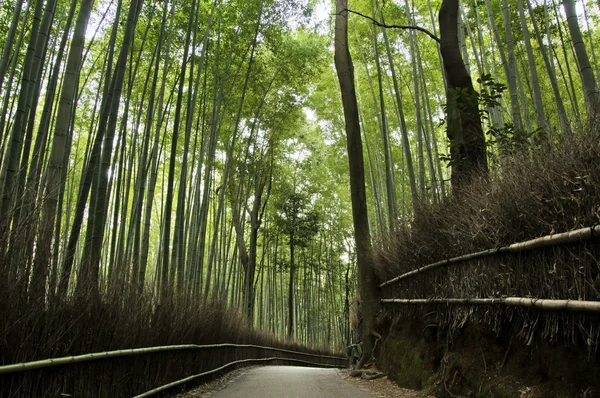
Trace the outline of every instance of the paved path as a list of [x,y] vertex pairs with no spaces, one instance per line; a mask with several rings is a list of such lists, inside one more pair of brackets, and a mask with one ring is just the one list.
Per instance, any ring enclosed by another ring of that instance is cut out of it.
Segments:
[[263,398],[364,398],[372,396],[369,392],[342,379],[336,369],[331,369],[285,366],[265,366],[263,367],[256,367],[249,370],[236,380],[223,389],[211,395],[211,398],[250,398],[254,397]]

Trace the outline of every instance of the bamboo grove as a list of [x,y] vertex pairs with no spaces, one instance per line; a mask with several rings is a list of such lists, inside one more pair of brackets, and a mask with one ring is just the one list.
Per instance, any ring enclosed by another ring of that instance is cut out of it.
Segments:
[[[345,341],[349,328],[343,315],[354,286],[346,236],[348,228],[344,208],[326,208],[327,197],[313,187],[316,173],[309,170],[308,148],[322,146],[302,111],[310,82],[319,71],[326,55],[324,38],[302,27],[306,20],[297,4],[253,2],[74,1],[50,1],[3,3],[2,17],[8,30],[2,60],[2,222],[3,290],[12,301],[51,309],[69,301],[82,302],[108,301],[121,306],[147,296],[158,306],[190,306],[203,301],[224,300],[234,307],[245,308],[250,321],[262,328],[312,344]],[[298,131],[305,131],[306,140],[298,139]],[[329,196],[340,188],[334,184]],[[311,222],[299,223],[309,215]],[[324,151],[321,158],[334,156]]]
[[[333,5],[325,2],[268,1],[132,0],[16,0],[0,2],[0,110],[0,255],[2,299],[16,303],[14,308],[44,308],[45,312],[69,302],[109,302],[126,309],[130,302],[147,298],[157,307],[193,307],[196,303],[219,299],[242,311],[251,324],[308,344],[338,346],[350,342],[350,304],[357,288],[341,103],[332,63]],[[416,208],[441,201],[450,192],[451,146],[446,139],[446,84],[438,42],[440,1],[424,0],[385,2],[359,0],[347,6],[349,48],[354,58],[360,120],[364,143],[370,226],[376,237],[393,231],[398,223],[411,220]],[[597,117],[599,68],[596,56],[600,2],[557,0],[462,0],[458,36],[463,60],[475,84],[491,173],[501,175],[503,161],[514,151],[576,133]]]
[[[501,176],[503,162],[516,152],[578,133],[597,119],[598,71],[594,45],[597,39],[598,2],[538,0],[486,1],[461,1],[457,31],[462,58],[473,82],[485,133],[488,164],[493,175]],[[410,222],[413,210],[431,203],[439,203],[449,192],[450,170],[453,166],[451,137],[445,137],[445,131],[452,128],[452,115],[446,115],[446,89],[449,78],[443,69],[442,55],[436,42],[440,36],[440,2],[411,1],[400,4],[349,4],[348,19],[350,35],[349,42],[356,63],[359,109],[366,148],[373,207],[371,218],[373,227],[380,233],[393,229],[398,220]],[[459,92],[450,93],[459,96],[466,94]]]

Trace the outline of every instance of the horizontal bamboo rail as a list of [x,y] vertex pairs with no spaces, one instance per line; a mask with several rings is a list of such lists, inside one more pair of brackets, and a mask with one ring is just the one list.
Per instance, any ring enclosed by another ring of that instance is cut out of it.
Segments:
[[454,264],[470,260],[499,254],[509,252],[519,252],[532,250],[541,248],[591,239],[593,237],[600,237],[600,224],[595,226],[583,228],[563,233],[550,235],[497,248],[482,251],[439,261],[424,266],[407,272],[380,284],[380,288],[399,282],[399,281],[431,270],[440,267]]
[[505,298],[444,298],[422,299],[382,299],[381,302],[385,304],[422,305],[444,304],[447,305],[502,305],[529,308],[534,308],[542,310],[551,311],[587,312],[600,313],[600,301],[566,300],[544,299],[517,297],[507,297]]
[[237,364],[253,362],[264,362],[277,360],[307,364],[320,367],[330,367],[337,368],[341,366],[322,364],[290,358],[274,357],[269,358],[239,360],[224,365],[218,368],[205,372],[187,377],[164,385],[136,396],[133,398],[143,398],[151,396],[169,389],[186,383],[201,377],[216,373]]
[[250,344],[241,344],[224,343],[220,344],[200,345],[191,344],[181,345],[172,345],[110,351],[47,359],[21,363],[0,366],[0,374],[14,373],[55,366],[71,364],[103,359],[155,353],[159,352],[183,350],[208,349],[228,347],[243,348],[255,348],[287,353],[297,354],[306,356],[345,360],[347,359],[344,357],[314,354],[272,347],[268,347]]

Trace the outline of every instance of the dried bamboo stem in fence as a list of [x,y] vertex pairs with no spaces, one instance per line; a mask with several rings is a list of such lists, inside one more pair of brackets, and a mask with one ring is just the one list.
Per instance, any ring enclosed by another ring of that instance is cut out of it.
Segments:
[[439,267],[458,263],[470,260],[499,254],[509,252],[518,252],[527,251],[552,246],[580,241],[600,236],[600,225],[583,228],[568,232],[550,235],[501,247],[468,254],[432,263],[407,272],[389,280],[379,285],[380,288],[393,284],[399,281]]
[[440,304],[453,305],[502,305],[529,308],[534,308],[547,311],[591,312],[596,313],[600,312],[600,301],[566,300],[544,299],[517,297],[509,297],[505,298],[446,298],[424,299],[382,299],[381,302],[385,304],[424,305]]
[[194,344],[161,346],[133,349],[127,349],[110,351],[55,358],[34,361],[8,365],[0,366],[0,374],[6,374],[56,366],[117,357],[121,357],[153,353],[169,351],[201,349],[207,349],[228,347],[243,348],[255,348],[273,351],[296,354],[313,357],[336,359],[346,360],[345,357],[332,356],[306,353],[278,348],[261,346],[250,344],[239,344],[223,343],[221,344],[199,345]]

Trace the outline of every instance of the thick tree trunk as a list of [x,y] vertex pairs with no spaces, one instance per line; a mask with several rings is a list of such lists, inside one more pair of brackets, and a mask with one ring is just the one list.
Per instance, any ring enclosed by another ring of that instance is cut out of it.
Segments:
[[375,328],[375,318],[379,308],[379,292],[374,272],[370,265],[372,257],[372,250],[366,200],[363,157],[358,110],[354,81],[353,66],[348,47],[347,20],[347,15],[343,10],[347,8],[347,0],[337,0],[336,7],[335,38],[335,54],[334,59],[340,85],[344,112],[347,140],[347,147],[349,164],[351,196],[355,242],[356,246],[360,296],[362,301],[363,319],[363,354],[358,367],[364,366],[371,358],[375,342],[373,333]]
[[473,86],[471,78],[466,69],[462,59],[458,41],[457,23],[458,13],[458,0],[444,0],[440,9],[439,18],[441,39],[440,48],[448,83],[447,98],[448,119],[447,134],[450,141],[450,146],[452,165],[452,182],[455,189],[468,181],[474,174],[487,173],[487,161],[486,146],[478,106],[478,95]]

